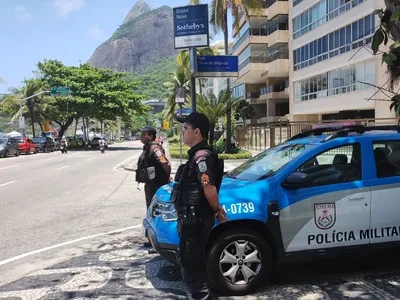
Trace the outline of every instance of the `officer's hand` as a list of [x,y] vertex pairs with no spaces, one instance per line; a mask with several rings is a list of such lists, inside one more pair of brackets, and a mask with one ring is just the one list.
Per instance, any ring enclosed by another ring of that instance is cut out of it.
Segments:
[[228,218],[226,212],[223,207],[220,207],[220,209],[218,213],[217,218],[220,223],[223,223],[228,221]]

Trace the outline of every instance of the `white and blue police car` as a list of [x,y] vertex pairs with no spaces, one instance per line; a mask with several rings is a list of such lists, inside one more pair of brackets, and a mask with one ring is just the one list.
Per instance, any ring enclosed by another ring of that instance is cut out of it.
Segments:
[[[320,128],[299,134],[284,142],[257,155],[225,175],[219,194],[220,203],[226,211],[230,221],[223,224],[215,223],[208,245],[207,256],[207,269],[211,283],[219,289],[234,295],[249,294],[264,283],[276,262],[334,254],[350,250],[359,251],[378,246],[390,247],[400,241],[400,216],[397,208],[400,202],[400,126],[378,126],[352,126],[339,128]],[[156,251],[171,262],[175,262],[178,249],[177,216],[173,206],[169,201],[172,183],[160,188],[155,195],[144,221],[144,226]]]

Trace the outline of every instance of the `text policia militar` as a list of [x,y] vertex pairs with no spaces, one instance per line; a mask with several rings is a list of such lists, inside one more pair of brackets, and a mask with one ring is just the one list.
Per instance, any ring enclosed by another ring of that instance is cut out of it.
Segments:
[[387,237],[400,236],[400,226],[392,226],[394,227],[389,227],[369,229],[363,229],[358,232],[350,231],[338,231],[334,230],[330,233],[312,234],[308,235],[308,245],[317,244],[325,244],[345,242],[350,241],[357,240],[373,239]]

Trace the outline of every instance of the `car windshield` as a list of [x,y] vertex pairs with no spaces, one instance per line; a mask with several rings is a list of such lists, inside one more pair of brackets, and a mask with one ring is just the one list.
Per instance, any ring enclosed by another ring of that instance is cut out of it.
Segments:
[[242,180],[255,181],[260,179],[269,177],[296,157],[306,150],[315,147],[314,145],[304,144],[290,144],[284,143],[269,149],[250,159],[238,167],[232,170],[227,176],[231,178]]
[[6,144],[6,143],[8,139],[6,138],[0,138],[0,144]]

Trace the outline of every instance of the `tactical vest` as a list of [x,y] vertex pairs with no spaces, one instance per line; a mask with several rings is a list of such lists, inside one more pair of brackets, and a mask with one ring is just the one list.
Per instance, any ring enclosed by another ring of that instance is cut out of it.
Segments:
[[[154,183],[160,186],[168,183],[169,179],[162,166],[158,162],[154,156],[154,155],[150,154],[150,150],[151,146],[156,145],[163,149],[159,144],[153,141],[148,144],[144,146],[144,150],[139,159],[137,164],[136,177],[136,182],[147,183]],[[154,178],[149,177],[151,172],[154,172]],[[154,171],[151,171],[153,167]]]
[[196,149],[196,151],[191,154],[187,162],[183,168],[179,183],[177,188],[179,191],[175,202],[175,206],[178,212],[183,210],[191,206],[195,206],[197,211],[200,213],[212,213],[212,210],[204,194],[203,188],[197,177],[196,163],[194,161],[195,152],[202,150],[206,150],[210,151],[212,156],[216,161],[215,169],[213,171],[215,177],[217,190],[218,192],[222,181],[224,166],[223,160],[218,158],[217,154],[209,145],[205,145]]

